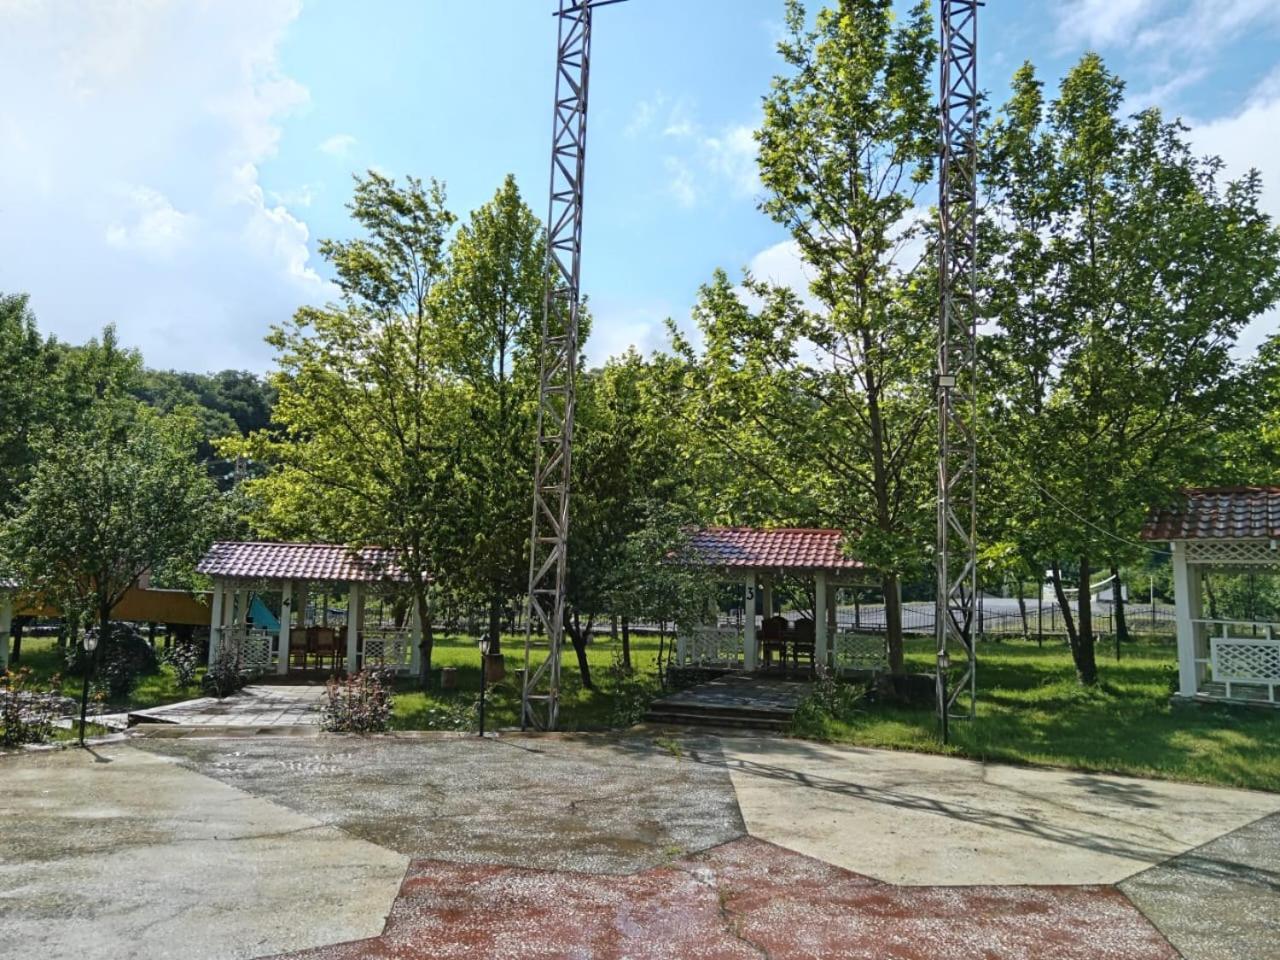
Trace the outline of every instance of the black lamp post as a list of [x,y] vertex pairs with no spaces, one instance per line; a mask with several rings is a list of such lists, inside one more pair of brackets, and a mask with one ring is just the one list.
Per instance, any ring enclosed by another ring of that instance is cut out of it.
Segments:
[[89,690],[90,678],[94,660],[94,653],[98,644],[98,634],[92,630],[86,630],[83,637],[83,648],[86,654],[80,711],[79,744],[83,748],[85,744],[85,731],[88,694]]
[[485,713],[487,677],[487,660],[491,645],[490,635],[484,634],[478,644],[481,656],[480,700],[479,707],[479,735],[484,738],[485,732]]

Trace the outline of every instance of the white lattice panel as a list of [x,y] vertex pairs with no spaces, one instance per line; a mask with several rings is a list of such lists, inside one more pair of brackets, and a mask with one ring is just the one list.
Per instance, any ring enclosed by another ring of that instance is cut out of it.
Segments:
[[389,667],[396,669],[406,668],[409,663],[409,656],[411,652],[411,639],[407,631],[387,630],[380,630],[376,632],[367,632],[364,641],[364,660],[366,664]]
[[1214,680],[1225,682],[1280,684],[1280,640],[1221,638],[1211,638],[1211,652]]
[[700,627],[692,629],[687,640],[687,662],[694,664],[740,664],[743,660],[743,637],[735,628]]
[[241,661],[244,669],[255,671],[269,671],[273,665],[272,648],[275,636],[272,632],[261,630],[249,630],[243,635],[241,650]]
[[1280,550],[1272,550],[1270,540],[1191,540],[1184,543],[1187,561],[1194,564],[1232,566],[1280,565]]
[[888,666],[887,648],[884,638],[844,632],[837,632],[833,639],[833,650],[835,667],[839,670],[878,671],[886,670]]

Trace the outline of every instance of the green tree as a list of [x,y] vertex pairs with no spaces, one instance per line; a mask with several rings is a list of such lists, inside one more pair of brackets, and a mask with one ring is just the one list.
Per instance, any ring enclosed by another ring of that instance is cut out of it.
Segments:
[[[1120,116],[1124,85],[1090,54],[1063,79],[1058,98],[1047,106],[1033,68],[1025,65],[1014,77],[1012,95],[993,127],[985,166],[989,197],[985,240],[990,274],[990,311],[1000,327],[988,344],[994,378],[992,410],[998,428],[985,450],[1001,459],[987,470],[1003,474],[1005,527],[1021,552],[1047,558],[1081,682],[1093,683],[1097,676],[1089,585],[1096,569],[1116,572],[1135,557],[1137,532],[1149,505],[1169,500],[1181,484],[1203,475],[1214,432],[1235,389],[1231,348],[1244,324],[1274,303],[1280,290],[1280,235],[1259,208],[1261,184],[1256,173],[1223,184],[1221,161],[1193,156],[1181,125],[1152,108],[1128,120]],[[1075,571],[1077,599],[1073,618],[1063,572]]]
[[438,286],[446,272],[445,241],[453,222],[441,184],[409,178],[404,186],[374,171],[357,180],[349,210],[364,236],[346,241],[323,240],[319,250],[335,269],[342,302],[323,308],[304,308],[267,338],[277,351],[275,428],[254,432],[247,441],[227,443],[227,453],[252,455],[271,465],[270,473],[245,485],[260,506],[254,524],[269,535],[318,537],[358,545],[377,543],[395,550],[419,609],[423,612],[422,682],[430,676],[433,642],[433,595],[446,590],[460,560],[461,515],[455,506],[467,498],[459,466],[469,399],[466,390],[446,377],[438,335]]
[[196,428],[190,414],[161,415],[125,398],[109,395],[81,413],[74,427],[45,432],[36,443],[38,461],[16,513],[4,529],[7,556],[26,587],[58,604],[73,616],[95,616],[105,638],[112,609],[147,570],[162,576],[174,569],[190,569],[207,548],[210,527],[217,514],[215,491],[204,471],[191,455]]
[[30,476],[36,461],[34,439],[51,412],[48,382],[56,368],[58,353],[54,344],[41,336],[25,295],[0,295],[0,401],[0,520],[9,515],[18,501],[22,487]]
[[918,3],[898,22],[890,0],[845,0],[818,13],[811,29],[801,3],[790,0],[786,16],[787,36],[778,46],[789,71],[774,79],[758,136],[760,174],[768,195],[761,207],[788,230],[811,275],[812,310],[792,293],[746,278],[744,297],[721,272],[703,291],[695,314],[707,346],[699,358],[685,350],[699,402],[692,419],[707,431],[716,457],[736,463],[737,484],[750,475],[755,481],[738,492],[769,506],[766,512],[740,501],[735,508],[756,519],[837,525],[847,532],[846,548],[880,574],[885,601],[891,668],[903,672],[900,578],[926,561],[922,546],[931,527],[931,477],[923,458],[932,450],[930,368],[934,338],[930,272],[912,259],[913,212],[932,171],[937,126],[931,79],[935,50],[927,3]]

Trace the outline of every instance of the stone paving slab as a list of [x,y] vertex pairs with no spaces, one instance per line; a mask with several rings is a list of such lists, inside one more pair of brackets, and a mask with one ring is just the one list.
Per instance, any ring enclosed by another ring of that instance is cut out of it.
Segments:
[[[714,738],[687,738],[673,749],[643,738],[585,735],[557,737],[414,739],[339,737],[303,739],[147,739],[135,741],[141,748],[173,758],[189,768],[404,854],[467,862],[612,873],[633,872],[678,855],[742,836],[744,829],[730,780]],[[715,762],[695,763],[694,756],[708,755]]]
[[72,958],[79,960],[234,960],[378,934],[399,887],[408,861],[404,856],[346,834],[309,817],[246,794],[160,757],[121,743],[88,751],[72,749],[0,759],[0,919],[0,956],[9,960]]
[[1176,960],[1177,954],[1144,917],[1113,889],[1095,887],[905,888],[888,886],[758,840],[744,839],[637,874],[605,876],[414,860],[381,937],[287,954],[276,960],[470,960],[474,958],[626,958],[630,960],[809,960],[826,957],[847,960],[1045,960]]
[[1188,960],[1216,960],[1220,958],[1280,959],[1280,815],[1271,815],[1125,880],[1119,888],[1157,925]]
[[829,746],[805,741],[725,738],[721,742],[749,833],[878,879],[905,884],[1112,884],[1280,809],[1280,795],[1067,771],[1000,765],[923,754]]
[[129,715],[136,721],[180,724],[186,726],[290,726],[319,724],[325,687],[319,684],[284,684],[254,683],[222,699],[206,697],[133,712]]

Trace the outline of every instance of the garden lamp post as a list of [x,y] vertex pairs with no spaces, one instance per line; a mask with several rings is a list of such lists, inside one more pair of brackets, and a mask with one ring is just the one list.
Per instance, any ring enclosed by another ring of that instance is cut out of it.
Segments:
[[491,645],[491,640],[487,632],[480,640],[478,644],[481,656],[480,698],[479,707],[479,735],[484,738],[485,732],[485,712],[487,669],[487,661]]
[[85,730],[88,692],[95,651],[98,644],[98,636],[95,630],[86,630],[83,637],[83,648],[86,654],[80,709],[79,744],[83,748],[85,744]]

